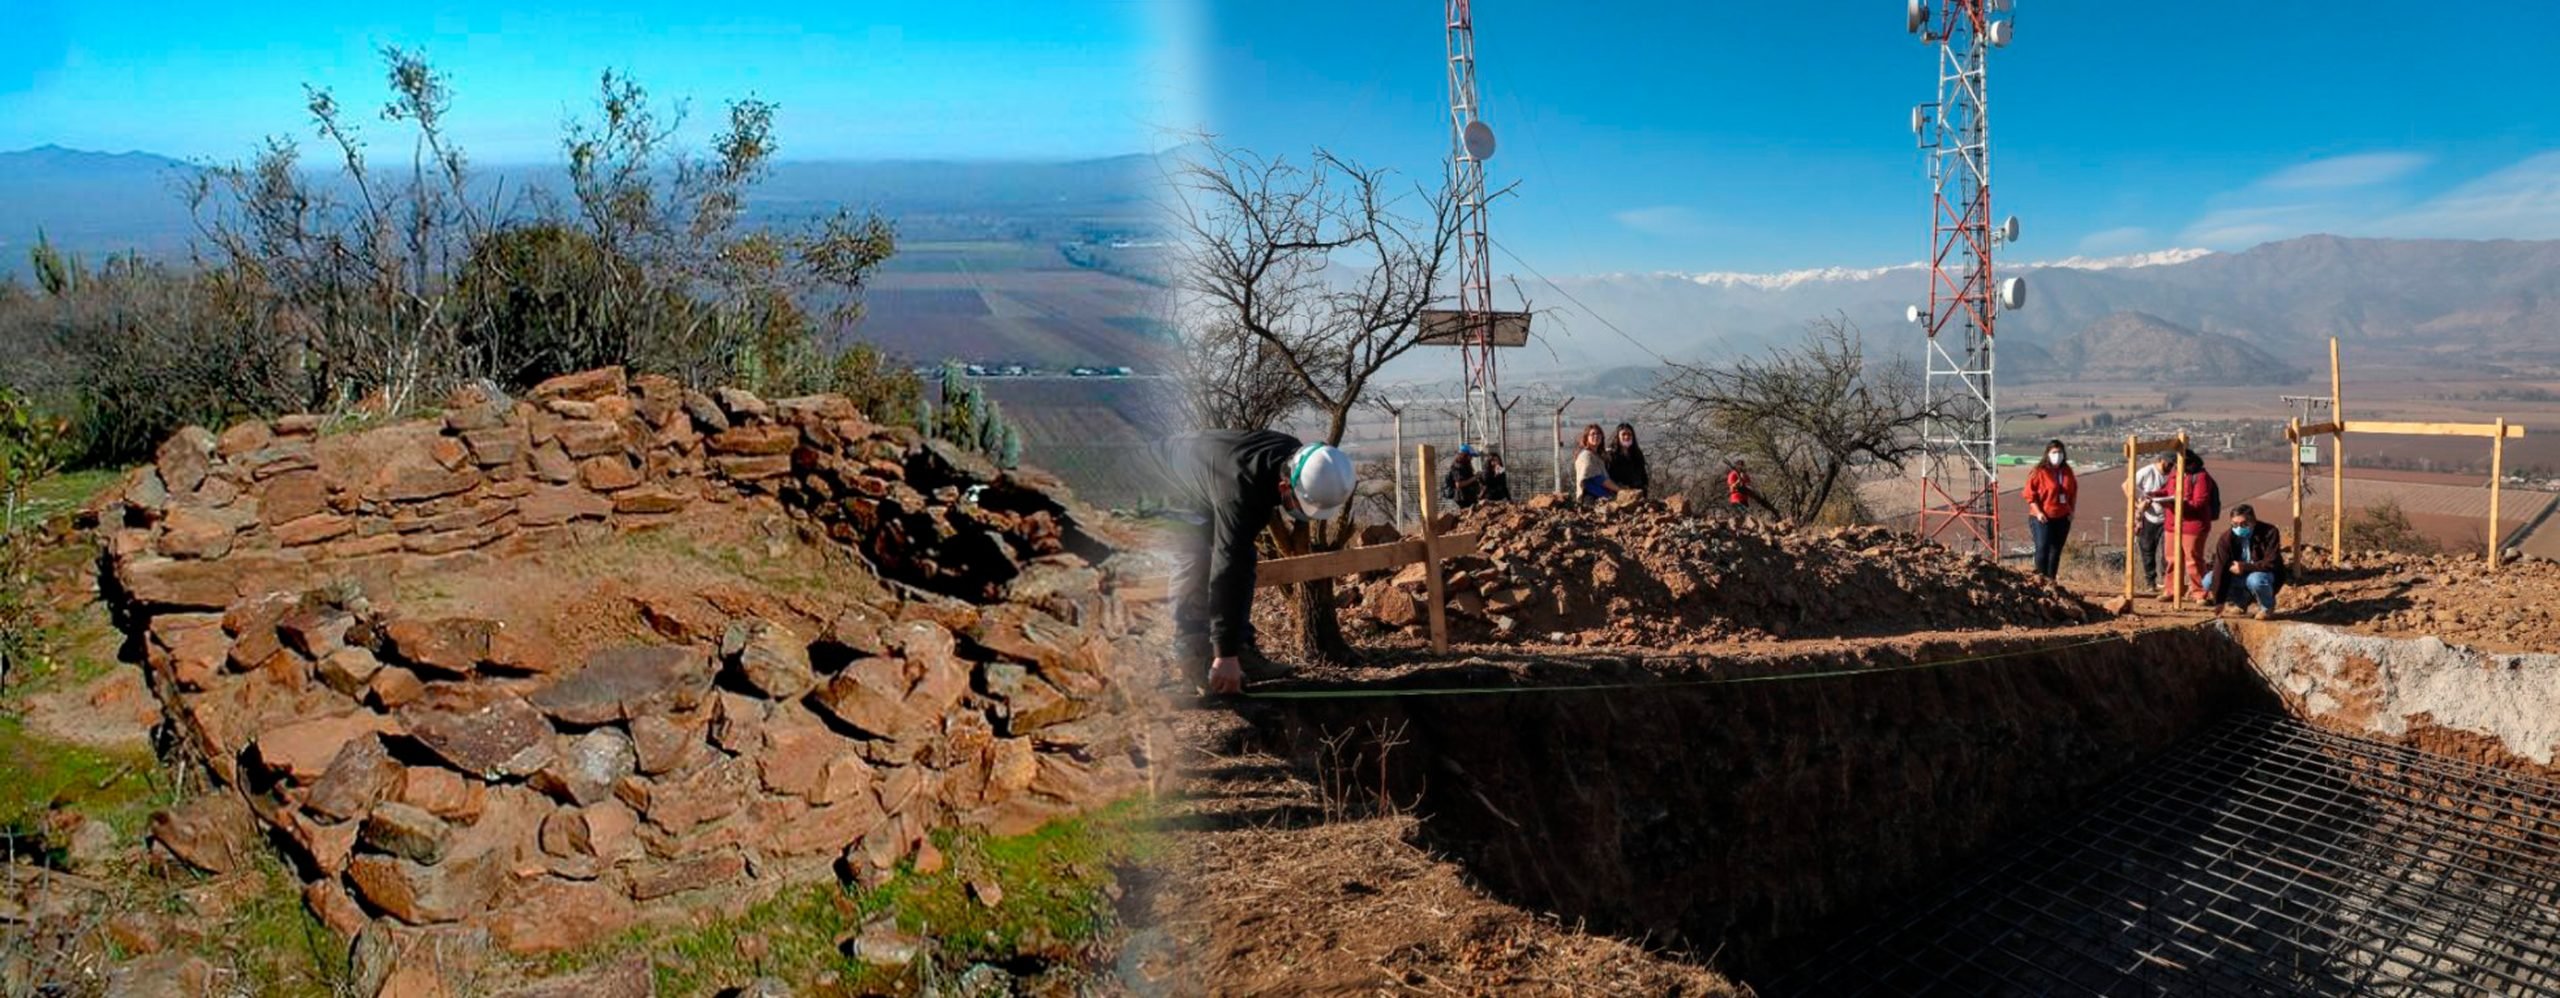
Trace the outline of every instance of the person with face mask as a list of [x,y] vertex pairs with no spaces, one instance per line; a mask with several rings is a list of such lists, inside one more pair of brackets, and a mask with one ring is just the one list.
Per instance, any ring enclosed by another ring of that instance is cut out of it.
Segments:
[[2044,460],[2029,475],[2023,491],[2029,517],[2029,526],[2034,545],[2034,571],[2041,576],[2050,580],[2057,575],[2076,502],[2077,490],[2076,474],[2068,462],[2065,445],[2057,439],[2049,441]]
[[2161,452],[2154,461],[2141,465],[2132,480],[2138,504],[2137,542],[2146,591],[2167,593],[2160,582],[2163,576],[2162,541],[2166,526],[2167,502],[2171,489],[2174,452]]
[[2288,579],[2278,528],[2258,520],[2251,505],[2243,504],[2233,507],[2228,528],[2216,538],[2206,562],[2209,571],[2206,578],[2207,604],[2220,613],[2224,605],[2243,606],[2254,600],[2253,618],[2267,620],[2275,608],[2277,595]]
[[1208,658],[1207,687],[1211,694],[1240,693],[1246,680],[1263,681],[1287,676],[1290,667],[1266,658],[1257,650],[1250,616],[1258,558],[1255,541],[1276,512],[1301,521],[1325,521],[1339,515],[1355,490],[1354,462],[1339,449],[1270,430],[1216,430],[1170,438],[1157,453],[1176,503],[1190,507],[1192,526],[1175,545],[1173,593],[1177,653],[1185,664]]

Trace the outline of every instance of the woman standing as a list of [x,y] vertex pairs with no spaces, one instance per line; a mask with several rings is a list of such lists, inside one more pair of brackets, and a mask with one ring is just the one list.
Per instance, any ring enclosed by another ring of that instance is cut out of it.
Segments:
[[2057,575],[2077,496],[2076,474],[2068,463],[2065,445],[2058,439],[2049,441],[2044,461],[2030,473],[2023,492],[2027,506],[2034,545],[2034,567],[2037,574],[2050,580]]
[[1612,484],[1621,490],[1644,491],[1649,487],[1649,472],[1646,459],[1631,424],[1623,422],[1617,425],[1615,437],[1608,450],[1607,459],[1608,474]]
[[1597,502],[1611,498],[1618,490],[1611,480],[1605,437],[1601,425],[1594,423],[1585,426],[1573,464],[1578,496],[1586,501]]

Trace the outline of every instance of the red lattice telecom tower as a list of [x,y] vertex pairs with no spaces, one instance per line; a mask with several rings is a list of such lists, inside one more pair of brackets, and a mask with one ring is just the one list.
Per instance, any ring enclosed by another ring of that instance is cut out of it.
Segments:
[[1926,308],[1915,306],[1910,317],[1927,332],[1925,401],[1931,414],[1923,424],[1924,464],[1918,527],[1922,536],[1934,538],[1954,526],[1996,557],[1998,553],[1997,413],[1993,357],[1994,325],[1997,311],[2022,305],[2025,287],[2019,277],[1995,283],[1994,250],[2017,235],[2015,218],[1993,226],[1985,65],[1989,49],[2008,45],[2013,25],[1992,15],[2009,8],[2009,0],[1938,0],[1942,8],[1933,12],[1925,0],[1908,0],[1907,27],[1938,48],[1940,67],[1936,102],[1915,107],[1911,124],[1926,155],[1933,192],[1930,286]]

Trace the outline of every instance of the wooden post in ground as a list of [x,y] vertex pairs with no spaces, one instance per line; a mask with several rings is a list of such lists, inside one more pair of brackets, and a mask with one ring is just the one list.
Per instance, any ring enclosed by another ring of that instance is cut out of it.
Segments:
[[[1439,531],[1436,521],[1436,490],[1425,488],[1421,490],[1422,534],[1427,552],[1435,552],[1425,557],[1429,625],[1434,653],[1443,656],[1448,650],[1444,572],[1436,552]],[[1427,443],[1418,445],[1418,461],[1421,468],[1436,468],[1434,447]]]
[[2172,579],[2167,580],[2172,594],[2172,608],[2182,608],[2188,572],[2188,553],[2184,538],[2184,516],[2187,474],[2187,451],[2185,435],[2182,430],[2174,468],[2174,488],[2170,508],[2171,514],[2170,531],[2166,539],[2174,548]]
[[2126,525],[2124,533],[2124,595],[2128,603],[2135,598],[2136,517],[2138,500],[2135,481],[2139,456],[2137,436],[2128,435],[2124,452],[2125,457]]
[[2287,438],[2291,451],[2291,477],[2290,490],[2291,522],[2288,535],[2298,558],[2301,544],[2303,469],[2301,457],[2301,422],[2299,417],[2289,418]]
[[2331,422],[2340,428],[2333,438],[2332,542],[2330,546],[2330,563],[2333,567],[2340,564],[2343,553],[2344,488],[2346,460],[2344,449],[2347,423],[2342,407],[2342,380],[2337,337],[2330,337],[2332,397]]
[[2489,547],[2489,564],[2492,569],[2500,568],[2503,558],[2503,540],[2499,518],[2503,467],[2503,445],[2508,424],[2504,416],[2496,419],[2492,447],[2492,475],[2490,486],[2488,541]]

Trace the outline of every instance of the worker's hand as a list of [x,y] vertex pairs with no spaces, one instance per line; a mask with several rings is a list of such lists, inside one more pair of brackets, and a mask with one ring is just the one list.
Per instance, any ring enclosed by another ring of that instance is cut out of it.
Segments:
[[1245,677],[1239,657],[1228,656],[1215,659],[1209,672],[1209,691],[1212,695],[1231,694],[1241,694]]

